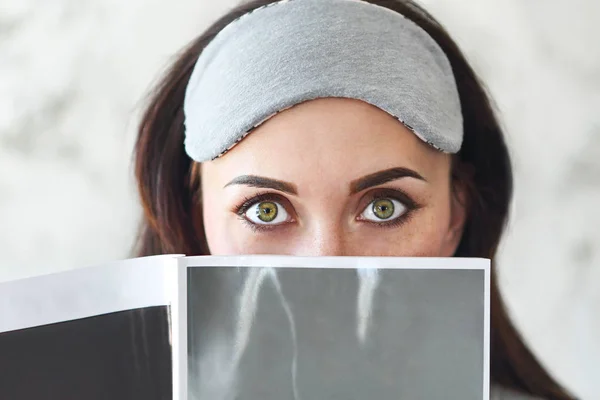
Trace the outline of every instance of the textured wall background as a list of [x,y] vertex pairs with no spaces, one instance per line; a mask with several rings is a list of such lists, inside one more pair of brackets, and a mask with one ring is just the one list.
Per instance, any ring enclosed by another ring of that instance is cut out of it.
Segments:
[[[219,14],[232,5],[234,1],[182,0],[170,2],[158,0],[0,0],[0,280],[72,268],[128,256],[139,211],[130,172],[130,154],[137,118],[146,90],[173,54]],[[598,45],[600,5],[596,0],[543,0],[426,0],[422,3],[448,27],[489,87],[504,121],[515,160],[516,194],[513,219],[502,251],[500,267],[502,286],[515,319],[528,342],[554,375],[584,399],[600,399],[600,246],[600,49]]]

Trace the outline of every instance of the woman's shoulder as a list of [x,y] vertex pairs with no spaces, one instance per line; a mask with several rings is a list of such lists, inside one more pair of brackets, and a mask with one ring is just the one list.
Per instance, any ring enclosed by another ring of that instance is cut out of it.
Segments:
[[537,397],[532,397],[531,395],[523,394],[500,386],[492,385],[490,392],[490,400],[544,400]]

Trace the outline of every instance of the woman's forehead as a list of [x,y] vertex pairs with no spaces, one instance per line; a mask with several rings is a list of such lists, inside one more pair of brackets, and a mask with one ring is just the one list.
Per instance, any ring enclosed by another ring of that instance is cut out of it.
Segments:
[[382,170],[399,167],[412,169],[424,176],[431,175],[448,162],[448,157],[424,143],[398,121],[380,109],[358,100],[333,98],[328,98],[306,102],[279,113],[259,127],[243,141],[222,157],[206,164],[203,172],[216,174],[225,179],[232,179],[237,176],[250,174],[266,176],[298,182],[333,179],[348,181]]

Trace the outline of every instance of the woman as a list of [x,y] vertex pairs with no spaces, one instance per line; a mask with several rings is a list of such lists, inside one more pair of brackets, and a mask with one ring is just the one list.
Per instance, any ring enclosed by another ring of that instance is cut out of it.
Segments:
[[[257,254],[482,257],[494,259],[507,217],[512,188],[510,161],[502,133],[482,84],[448,34],[427,12],[409,0],[290,0],[279,2],[262,0],[244,4],[221,18],[183,52],[157,88],[142,121],[136,147],[136,175],[144,211],[138,250],[140,256],[164,253],[207,254]],[[495,278],[492,282],[491,374],[493,398],[525,398],[568,399],[572,398],[544,369],[524,343],[507,315]]]

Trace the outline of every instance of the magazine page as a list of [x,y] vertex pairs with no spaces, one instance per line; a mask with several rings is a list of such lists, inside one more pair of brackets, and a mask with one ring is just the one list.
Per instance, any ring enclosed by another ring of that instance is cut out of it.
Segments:
[[22,400],[53,399],[122,400],[129,399],[172,399],[172,379],[170,333],[169,325],[173,278],[177,263],[175,256],[159,256],[127,260],[104,265],[19,280],[0,284],[0,399]]
[[439,258],[250,256],[246,257],[188,257],[180,259],[180,297],[177,311],[178,333],[174,340],[174,362],[180,371],[176,385],[184,398],[189,400],[370,399],[447,399],[476,400],[489,399],[489,307],[490,261],[481,259]]

